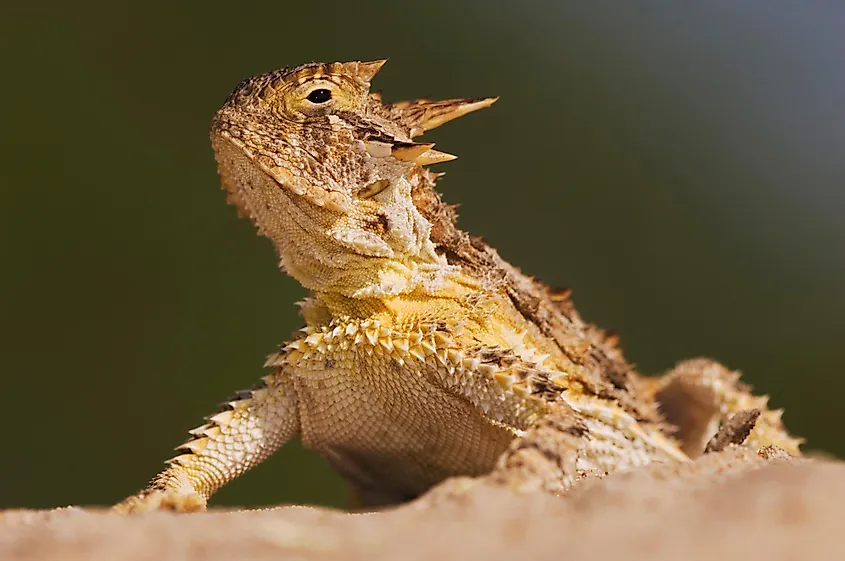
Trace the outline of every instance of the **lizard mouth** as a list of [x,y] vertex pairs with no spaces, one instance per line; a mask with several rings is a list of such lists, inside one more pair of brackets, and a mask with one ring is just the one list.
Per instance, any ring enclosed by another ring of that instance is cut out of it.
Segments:
[[[212,143],[217,158],[223,186],[240,210],[247,213],[255,220],[254,212],[245,207],[254,206],[243,200],[250,197],[250,192],[255,190],[260,182],[257,176],[258,172],[274,180],[275,184],[295,196],[300,197],[317,206],[341,213],[348,213],[352,205],[349,196],[341,192],[312,185],[309,181],[290,172],[286,167],[275,165],[265,159],[257,156],[244,142],[225,131],[213,135]],[[229,169],[233,164],[241,170],[236,174],[230,173]],[[247,180],[227,180],[228,177],[239,178],[245,175]],[[256,168],[249,172],[249,167]],[[265,200],[265,205],[271,203]]]

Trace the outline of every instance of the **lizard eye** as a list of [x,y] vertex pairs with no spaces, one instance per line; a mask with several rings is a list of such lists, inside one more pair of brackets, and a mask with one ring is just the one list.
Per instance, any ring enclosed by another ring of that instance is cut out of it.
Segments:
[[319,88],[312,91],[307,95],[307,99],[311,102],[315,104],[320,104],[325,103],[331,99],[332,95],[331,90],[324,88]]

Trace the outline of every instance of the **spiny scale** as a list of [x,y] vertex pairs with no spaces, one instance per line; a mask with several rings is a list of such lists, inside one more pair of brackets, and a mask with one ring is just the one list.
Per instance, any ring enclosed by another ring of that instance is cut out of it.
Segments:
[[380,94],[370,93],[370,83],[386,61],[317,63],[267,73],[241,82],[213,119],[211,139],[226,196],[273,243],[283,269],[312,292],[302,305],[305,328],[266,360],[267,373],[255,387],[238,393],[193,431],[166,468],[142,491],[115,507],[124,513],[155,509],[200,510],[219,487],[248,470],[297,435],[355,486],[364,504],[376,506],[406,501],[451,476],[478,476],[489,472],[512,443],[551,412],[564,413],[571,419],[570,448],[553,452],[561,458],[558,489],[564,490],[586,472],[602,474],[655,461],[682,462],[702,452],[717,425],[739,410],[758,409],[762,412],[747,442],[754,447],[777,446],[797,455],[799,442],[782,427],[779,410],[768,410],[766,398],[753,396],[728,369],[708,361],[689,361],[659,380],[643,380],[624,359],[614,337],[581,320],[566,291],[552,291],[503,260],[492,247],[457,228],[455,208],[442,202],[434,184],[442,176],[423,167],[456,158],[414,138],[451,120],[491,105],[496,97],[384,103]]

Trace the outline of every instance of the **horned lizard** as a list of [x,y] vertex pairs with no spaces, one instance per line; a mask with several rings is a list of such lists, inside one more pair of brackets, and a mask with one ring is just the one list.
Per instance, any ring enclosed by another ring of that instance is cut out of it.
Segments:
[[486,474],[510,445],[552,412],[565,412],[570,420],[569,472],[560,474],[562,489],[581,473],[601,474],[658,461],[683,462],[699,454],[724,420],[741,411],[762,410],[745,444],[759,448],[773,445],[797,456],[800,442],[782,427],[779,410],[767,410],[765,397],[756,397],[726,368],[707,360],[688,361],[661,378],[641,378],[624,359],[613,336],[580,319],[567,291],[551,290],[503,260],[486,242],[457,229],[455,208],[442,202],[434,186],[440,175],[424,167],[455,158],[413,139],[451,120],[495,103],[496,98],[383,102],[379,93],[370,93],[370,82],[386,61],[315,64],[270,72],[241,82],[212,120],[211,140],[228,200],[276,245],[281,268],[311,292],[301,307],[306,327],[265,361],[268,372],[258,385],[237,394],[191,434],[169,466],[142,491],[116,506],[123,513],[162,508],[180,511],[202,510],[215,490],[257,464],[298,434],[305,447],[319,452],[357,491],[363,505],[388,505],[412,499],[449,476]]

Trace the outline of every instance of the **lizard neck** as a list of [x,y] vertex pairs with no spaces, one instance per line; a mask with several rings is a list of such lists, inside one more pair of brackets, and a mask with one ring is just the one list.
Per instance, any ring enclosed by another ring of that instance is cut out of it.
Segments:
[[390,318],[391,322],[403,323],[424,320],[437,320],[454,315],[465,315],[461,312],[478,292],[480,288],[474,280],[463,275],[459,275],[446,280],[439,289],[431,293],[421,289],[398,295],[370,297],[351,297],[338,292],[313,292],[310,298],[306,299],[302,307],[302,314],[309,326],[327,325],[338,318],[363,319],[375,317]]
[[292,233],[277,243],[283,269],[307,288],[319,293],[334,294],[354,299],[389,298],[400,295],[422,295],[430,297],[453,294],[463,282],[460,267],[449,263],[445,256],[436,252],[431,237],[431,224],[414,205],[409,181],[403,177],[371,199],[355,200],[347,211],[341,214],[332,213],[330,209],[317,208],[302,199],[291,199],[288,212],[299,224],[315,225],[307,235]]

